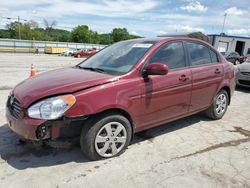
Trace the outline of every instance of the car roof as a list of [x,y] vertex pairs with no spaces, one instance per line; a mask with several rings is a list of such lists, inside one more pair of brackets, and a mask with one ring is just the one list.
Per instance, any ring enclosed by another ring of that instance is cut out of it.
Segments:
[[206,41],[198,39],[192,37],[180,36],[174,36],[172,37],[159,37],[147,38],[143,38],[131,39],[132,41],[145,42],[153,42],[160,43],[169,41],[174,40],[188,40],[197,41],[205,43],[207,43]]

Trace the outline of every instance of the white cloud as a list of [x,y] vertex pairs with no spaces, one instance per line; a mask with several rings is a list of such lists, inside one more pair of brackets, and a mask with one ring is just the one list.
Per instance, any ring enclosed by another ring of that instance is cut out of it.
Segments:
[[169,32],[161,30],[156,32],[160,35],[164,35],[168,33]]
[[236,7],[232,7],[227,9],[226,8],[225,13],[232,15],[242,15],[243,13],[244,12]]
[[192,32],[197,31],[204,32],[206,31],[202,28],[198,27],[193,27],[189,25],[169,25],[165,27],[173,29],[177,32]]
[[200,13],[206,12],[208,8],[203,5],[198,1],[193,1],[189,2],[189,4],[185,6],[181,6],[180,9],[185,10],[189,12],[193,12]]
[[250,35],[250,28],[245,28],[247,29],[231,29],[227,30],[227,33],[233,35]]
[[136,31],[133,31],[129,32],[130,34],[135,35],[139,35]]
[[190,32],[195,31],[199,31],[204,32],[204,29],[199,27],[194,27],[187,25],[183,26],[180,26],[179,29],[185,31]]
[[[158,5],[158,0],[140,0],[142,1],[136,0],[112,0],[114,1],[106,0],[101,0],[97,3],[89,1],[74,1],[74,2],[67,0],[53,0],[55,1],[47,0],[34,1],[32,0],[21,0],[18,5],[21,6],[36,7],[35,12],[32,12],[39,14],[39,16],[55,18],[72,15],[81,14],[81,15],[86,14],[102,16],[109,17],[116,16],[116,17],[128,15],[134,15],[151,9]],[[4,2],[0,2],[0,6],[15,7],[17,4],[10,0],[8,4]],[[40,6],[42,4],[45,6]]]
[[[154,36],[167,33],[180,32],[201,31],[207,33],[221,33],[224,12],[228,13],[225,25],[225,32],[228,34],[249,35],[248,30],[250,11],[250,0],[241,0],[240,2],[230,1],[230,4],[225,0],[219,5],[208,1],[194,0],[107,0],[96,0],[92,1],[76,0],[22,0],[17,2],[17,0],[10,0],[6,1],[2,0],[0,3],[0,28],[4,28],[4,22],[10,22],[2,17],[6,16],[15,18],[19,16],[23,19],[32,19],[36,21],[43,27],[43,18],[47,19],[51,23],[55,19],[58,23],[57,27],[70,30],[78,25],[83,24],[88,25],[90,29],[100,32],[109,32],[116,27],[125,27],[132,33],[144,36]],[[239,4],[242,8],[238,8]]]

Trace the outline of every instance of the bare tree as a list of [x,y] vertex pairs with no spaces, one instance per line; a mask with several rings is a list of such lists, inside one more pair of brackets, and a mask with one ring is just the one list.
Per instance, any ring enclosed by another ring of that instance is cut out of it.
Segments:
[[55,20],[50,23],[48,20],[44,19],[43,20],[45,27],[47,36],[48,35],[50,35],[50,33],[53,28],[53,27],[57,25],[57,22]]
[[27,21],[29,22],[27,23],[31,29],[34,29],[39,27],[39,25],[36,21],[32,20],[29,20],[31,21]]

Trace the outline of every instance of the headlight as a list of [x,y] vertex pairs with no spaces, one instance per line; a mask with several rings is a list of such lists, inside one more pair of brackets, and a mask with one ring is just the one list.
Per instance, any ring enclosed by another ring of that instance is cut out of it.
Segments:
[[76,100],[74,96],[72,95],[62,95],[64,96],[59,96],[46,99],[39,102],[33,105],[28,109],[28,113],[29,117],[37,119],[41,119],[50,120],[56,119],[60,117],[70,108],[75,104]]

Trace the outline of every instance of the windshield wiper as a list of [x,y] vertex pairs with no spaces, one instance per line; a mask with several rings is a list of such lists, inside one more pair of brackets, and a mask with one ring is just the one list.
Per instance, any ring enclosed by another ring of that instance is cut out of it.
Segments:
[[106,71],[104,69],[91,67],[85,67],[77,66],[78,68],[86,70],[94,71],[95,72],[106,73]]

